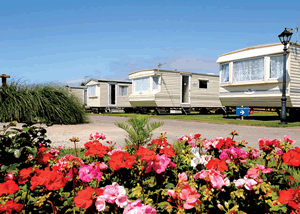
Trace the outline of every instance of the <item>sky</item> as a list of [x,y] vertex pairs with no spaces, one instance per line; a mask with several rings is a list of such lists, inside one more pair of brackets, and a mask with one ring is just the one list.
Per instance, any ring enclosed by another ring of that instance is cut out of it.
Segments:
[[[158,0],[145,1],[117,0],[104,1],[100,0],[60,0],[44,1],[28,0],[2,1],[0,9],[0,74],[11,75],[8,81],[18,79],[27,83],[51,83],[76,86],[90,78],[118,80],[126,80],[129,73],[143,69],[157,68],[159,63],[165,63],[161,69],[203,73],[211,73],[218,74],[219,67],[216,61],[221,54],[251,46],[280,42],[277,36],[286,28],[295,28],[300,17],[300,0],[283,1],[273,0],[234,1],[214,0],[207,1],[195,0],[174,0],[170,1]],[[296,42],[296,33],[294,32],[291,42]]]

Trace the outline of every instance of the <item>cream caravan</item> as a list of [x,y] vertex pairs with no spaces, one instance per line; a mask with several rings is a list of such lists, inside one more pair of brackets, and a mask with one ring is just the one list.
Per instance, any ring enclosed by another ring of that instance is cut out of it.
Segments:
[[[278,43],[250,47],[220,55],[217,61],[219,63],[220,77],[220,100],[223,106],[230,107],[236,107],[240,106],[249,107],[269,107],[278,109],[281,107],[282,87],[283,65],[283,45],[279,43]],[[290,110],[300,108],[300,44],[288,43],[287,58],[286,64],[287,66],[287,77],[286,81],[287,85],[286,95],[287,99],[286,105]]]
[[159,113],[185,113],[189,113],[195,111],[200,111],[206,107],[217,108],[221,108],[221,104],[219,98],[219,79],[218,75],[210,74],[204,74],[187,72],[183,72],[175,70],[146,69],[144,70],[140,70],[129,74],[129,79],[132,80],[132,92],[129,96],[129,101],[132,106],[148,110],[150,109],[154,109]]

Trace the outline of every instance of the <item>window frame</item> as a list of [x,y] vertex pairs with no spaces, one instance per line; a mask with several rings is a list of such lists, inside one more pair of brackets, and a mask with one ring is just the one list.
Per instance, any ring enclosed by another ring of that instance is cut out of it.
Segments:
[[[127,97],[128,95],[128,88],[130,88],[126,85],[118,85],[119,87],[119,96],[122,97]],[[120,92],[121,92],[120,87],[125,87],[126,89],[126,95],[121,95]]]
[[[151,84],[150,82],[151,87],[150,90],[154,92],[159,92],[160,90],[160,85],[161,87],[160,81],[160,77],[162,76],[151,76]],[[158,80],[157,87],[158,85],[157,89],[153,89],[154,83],[154,78],[158,78]]]
[[[269,59],[269,68],[268,72],[269,78],[270,80],[274,80],[279,79],[277,80],[282,80],[283,76],[283,72],[281,77],[271,77],[271,58],[273,57],[277,57],[281,56],[283,59],[283,54],[271,54],[273,55],[268,55]],[[286,66],[287,66],[286,68],[288,69],[288,55],[286,58]],[[282,68],[282,73],[283,71],[283,66]],[[288,71],[287,74],[288,76]]]
[[[141,77],[133,79],[132,80],[132,91],[134,92],[141,92],[139,93],[143,92],[150,91],[151,83],[151,77],[149,76],[145,76],[147,77]],[[144,91],[138,90],[138,91],[135,89],[136,85],[135,85],[134,81],[142,79],[147,79],[145,78],[149,78],[149,84],[150,82],[148,89],[149,90],[142,90]]]
[[[202,79],[198,79],[198,87],[200,90],[204,90],[208,89],[209,81],[209,80]],[[205,81],[206,83],[206,88],[204,88],[200,87],[200,83],[201,81]]]
[[[93,85],[88,85],[87,88],[88,94],[87,92],[87,97],[96,97],[97,95],[97,84]],[[94,92],[96,93],[92,94],[90,92],[90,91],[91,87],[95,87]]]

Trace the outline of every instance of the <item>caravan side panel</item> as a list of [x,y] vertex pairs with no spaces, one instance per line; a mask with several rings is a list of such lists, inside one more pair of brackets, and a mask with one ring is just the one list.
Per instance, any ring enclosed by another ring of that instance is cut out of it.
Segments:
[[101,82],[100,85],[101,94],[100,105],[102,107],[108,107],[108,83],[106,82]]
[[290,96],[293,108],[294,107],[300,107],[300,46],[292,45],[289,47],[290,53]]
[[[198,75],[192,75],[191,80],[191,88],[190,86],[191,92],[191,106],[194,107],[221,107],[221,103],[219,99],[219,78],[218,76]],[[207,84],[207,89],[201,88],[199,88],[199,80],[208,81]]]
[[101,94],[100,85],[96,83],[98,82],[91,81],[87,86],[94,85],[96,85],[96,95],[94,96],[89,96],[89,92],[88,90],[90,89],[87,89],[87,106],[92,107],[100,107],[100,92]]
[[170,72],[161,72],[160,70],[161,74],[161,89],[159,93],[155,94],[155,100],[157,104],[157,106],[162,107],[180,107],[180,103],[181,83],[181,77],[180,73]]
[[[131,104],[129,102],[129,96],[132,92],[132,84],[130,84],[118,83],[117,86],[117,107],[131,107]],[[127,91],[127,96],[120,96],[120,89],[119,91],[120,87],[118,86],[128,86]]]

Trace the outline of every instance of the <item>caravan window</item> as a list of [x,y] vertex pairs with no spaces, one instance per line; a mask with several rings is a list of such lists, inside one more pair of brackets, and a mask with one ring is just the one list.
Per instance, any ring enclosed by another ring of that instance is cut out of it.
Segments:
[[199,80],[199,88],[207,89],[208,87],[208,80]]
[[128,86],[119,86],[119,96],[128,96]]
[[96,96],[96,85],[90,85],[92,86],[87,86],[88,94],[88,96]]
[[270,78],[282,78],[283,74],[283,56],[281,55],[279,56],[271,56],[270,59]]
[[133,79],[133,90],[134,92],[145,91],[149,91],[150,89],[150,77],[145,77],[141,78]]
[[159,90],[159,77],[152,77],[153,79],[153,83],[152,90]]
[[224,83],[229,82],[229,64],[227,63],[228,64],[223,64],[222,67],[222,73],[221,82]]
[[258,58],[257,58],[239,61],[233,62],[233,82],[246,81],[256,80],[260,80],[264,79],[264,58],[262,57]]

